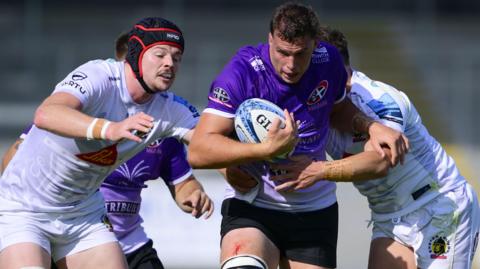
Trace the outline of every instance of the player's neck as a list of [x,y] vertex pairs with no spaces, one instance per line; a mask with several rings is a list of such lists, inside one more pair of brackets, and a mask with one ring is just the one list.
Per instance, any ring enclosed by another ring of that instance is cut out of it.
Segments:
[[147,93],[136,78],[134,73],[130,66],[126,61],[124,65],[125,67],[125,73],[127,89],[132,99],[135,103],[140,104],[148,102],[152,97],[152,94]]

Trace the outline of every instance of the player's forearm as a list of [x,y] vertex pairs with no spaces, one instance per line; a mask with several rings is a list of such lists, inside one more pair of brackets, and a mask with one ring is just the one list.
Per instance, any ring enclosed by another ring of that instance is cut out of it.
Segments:
[[[47,105],[43,105],[38,108],[35,114],[34,123],[38,128],[43,129],[62,136],[71,137],[75,138],[80,137],[84,138],[87,137],[87,130],[94,120],[95,118],[89,116],[73,108],[59,104],[49,104]],[[92,127],[92,133],[93,131],[93,126]]]
[[208,134],[196,137],[194,133],[194,137],[189,146],[188,159],[193,168],[217,169],[248,162],[266,160],[270,158],[268,154],[268,149],[265,149],[265,145],[260,143],[254,144],[241,143],[219,134]]
[[365,180],[378,178],[386,176],[390,167],[388,160],[380,156],[377,152],[367,151],[340,160],[325,162],[322,163],[320,178],[332,181],[343,182],[349,182]]

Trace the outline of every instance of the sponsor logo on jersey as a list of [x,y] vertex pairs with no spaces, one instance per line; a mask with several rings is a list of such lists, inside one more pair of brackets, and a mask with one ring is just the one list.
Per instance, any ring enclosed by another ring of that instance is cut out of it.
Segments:
[[111,81],[118,81],[122,78],[118,77],[108,77],[108,80]]
[[81,85],[74,81],[70,80],[71,81],[63,81],[61,84],[61,86],[69,86],[75,89],[77,89],[81,92],[79,93],[85,94],[86,92]]
[[98,151],[86,153],[79,154],[75,155],[80,159],[97,165],[104,166],[109,166],[114,164],[117,158],[118,153],[117,152],[117,144],[112,144],[114,145],[109,146]]
[[320,48],[316,48],[312,56],[312,63],[314,64],[318,64],[322,63],[329,62],[329,55],[327,50],[326,47],[322,47]]
[[266,69],[264,64],[262,60],[261,60],[259,56],[254,56],[248,60],[253,68],[254,68],[254,70],[258,72],[259,71],[264,71]]
[[133,214],[131,215],[136,214],[139,212],[140,208],[140,203],[136,202],[118,201],[106,201],[105,203],[106,209],[108,213]]
[[327,91],[328,87],[328,82],[327,80],[323,80],[319,83],[318,87],[313,90],[309,96],[307,100],[307,104],[308,106],[312,106],[320,102],[325,95]]
[[428,245],[430,256],[433,259],[447,259],[447,255],[445,255],[449,252],[450,248],[450,242],[445,236],[441,236],[437,235],[433,237],[432,237]]
[[315,144],[322,138],[322,134],[314,134],[314,135],[302,137],[299,139],[298,144],[301,145]]
[[72,74],[72,80],[77,81],[82,80],[87,78],[87,75],[85,73],[78,71]]

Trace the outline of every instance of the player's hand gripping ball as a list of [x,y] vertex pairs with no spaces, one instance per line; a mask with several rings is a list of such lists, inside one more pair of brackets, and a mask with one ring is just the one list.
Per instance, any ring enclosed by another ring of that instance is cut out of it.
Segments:
[[[236,112],[234,123],[237,136],[242,143],[260,143],[267,138],[268,131],[274,120],[278,118],[281,122],[281,128],[285,128],[285,117],[282,109],[270,101],[258,98],[251,98],[253,99],[248,99],[241,103]],[[276,157],[282,159],[288,157],[289,153]]]

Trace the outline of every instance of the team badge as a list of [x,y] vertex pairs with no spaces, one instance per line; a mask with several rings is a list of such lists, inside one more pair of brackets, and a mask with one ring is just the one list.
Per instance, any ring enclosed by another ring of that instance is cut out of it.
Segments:
[[99,151],[92,152],[79,154],[76,155],[78,158],[91,163],[102,166],[109,166],[114,164],[117,158],[118,153],[117,152],[117,144],[113,144],[113,145],[107,147],[99,150]]
[[430,241],[428,246],[429,248],[430,257],[433,259],[447,259],[447,255],[445,255],[449,252],[450,248],[450,241],[444,236],[435,235]]
[[160,154],[162,151],[160,146],[164,140],[162,139],[158,139],[151,143],[146,147],[146,151],[149,153],[155,153]]
[[307,103],[309,106],[313,105],[319,102],[325,95],[327,91],[328,87],[328,81],[326,80],[322,80],[318,86],[318,87],[313,90],[308,98]]
[[230,98],[228,94],[224,89],[220,87],[217,87],[213,89],[213,98],[223,103],[229,102]]

